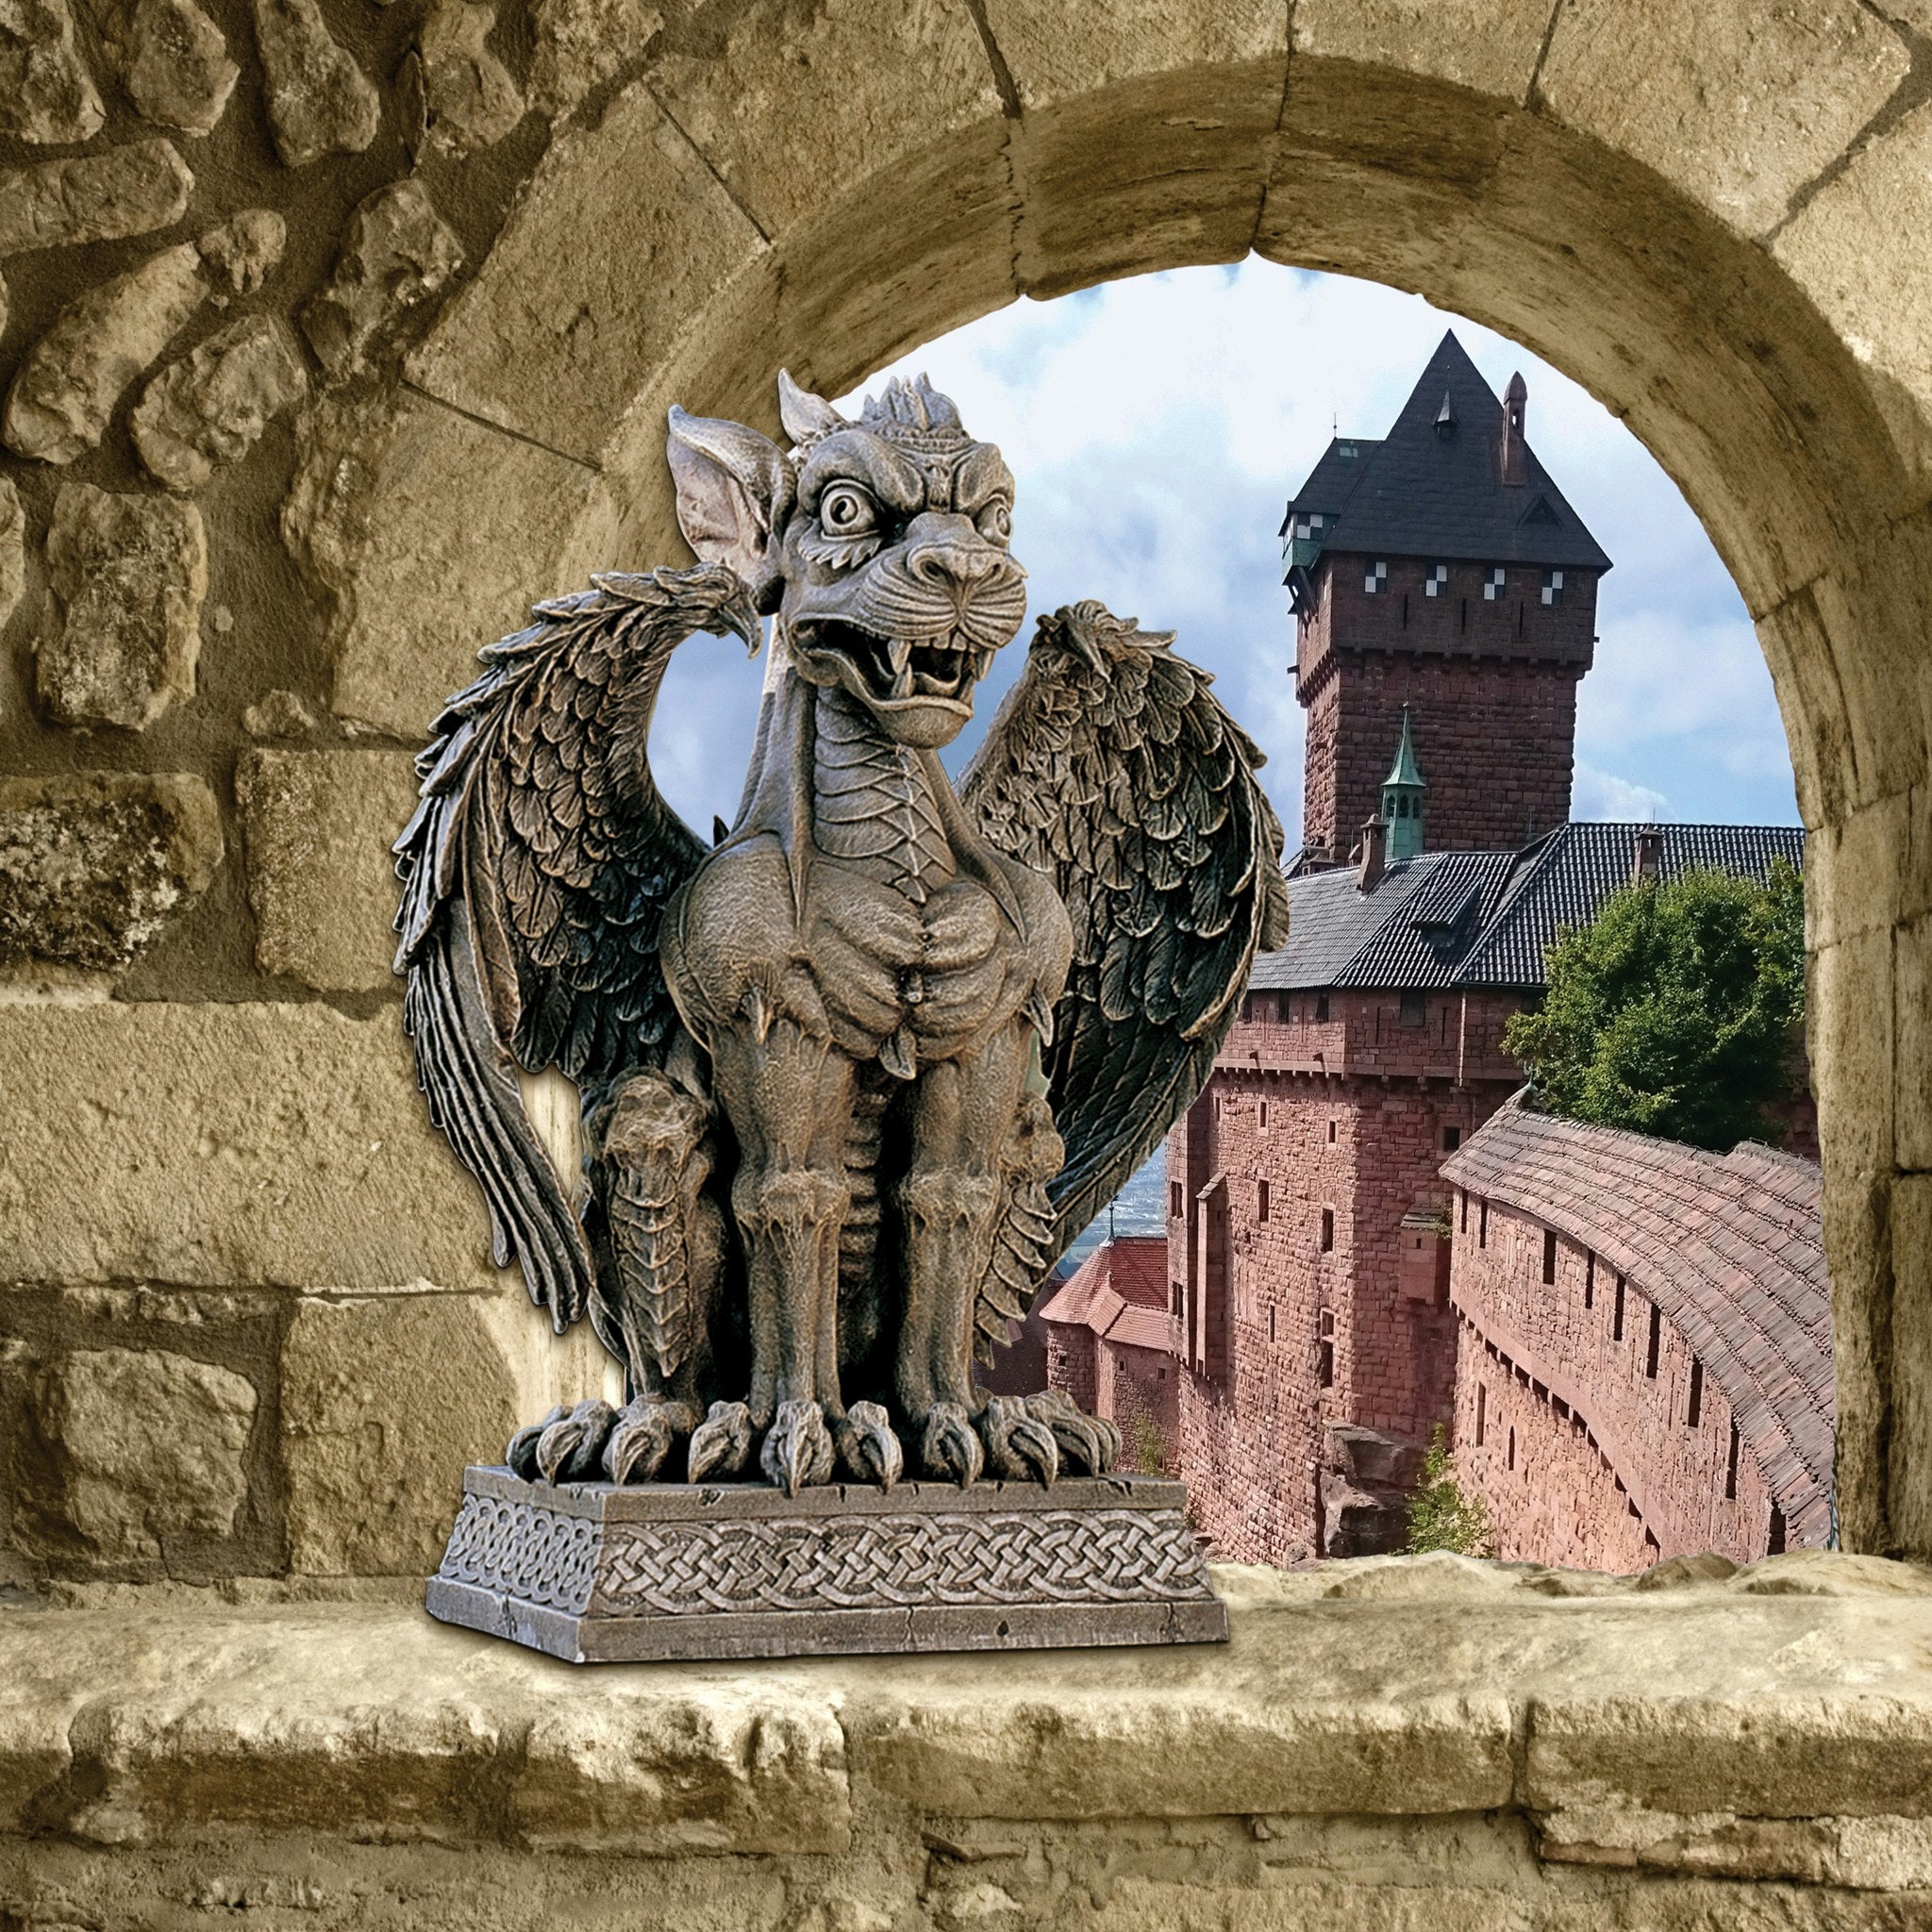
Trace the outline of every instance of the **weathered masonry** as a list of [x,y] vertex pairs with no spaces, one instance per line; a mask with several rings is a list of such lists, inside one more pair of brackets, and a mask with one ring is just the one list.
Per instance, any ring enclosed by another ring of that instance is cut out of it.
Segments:
[[[869,371],[1019,296],[1187,263],[1270,258],[1387,280],[1495,325],[1591,388],[1678,478],[1736,576],[1773,664],[1808,840],[1812,1055],[1839,1370],[1837,1496],[1853,1551],[1932,1557],[1932,731],[1923,614],[1932,605],[1932,109],[1922,93],[1925,47],[1901,8],[1780,10],[1758,0],[137,7],[108,33],[61,0],[35,0],[0,50],[7,315],[0,381],[34,367],[25,448],[0,405],[0,1424],[10,1587],[44,1607],[6,1609],[4,1893],[14,1917],[133,1924],[354,1902],[369,1924],[636,1918],[636,1897],[674,1901],[691,1926],[998,1922],[998,1895],[1116,1925],[1189,1909],[1174,1876],[1253,1874],[1240,1909],[1386,1923],[1391,1882],[1420,1910],[1539,1927],[1761,1921],[1893,1926],[1924,1911],[1931,1640],[1915,1573],[1868,1558],[1771,1558],[1762,1572],[1687,1588],[1553,1599],[1510,1574],[1374,1565],[1297,1608],[1212,1694],[1107,1663],[1007,1678],[1024,1687],[1009,1758],[984,1746],[990,1669],[927,1677],[908,1662],[832,1714],[836,1673],[802,1668],[744,1682],[646,1677],[508,1685],[383,1592],[412,1599],[457,1504],[425,1472],[489,1454],[516,1422],[584,1386],[589,1358],[555,1344],[489,1262],[475,1194],[426,1129],[397,1034],[387,847],[408,800],[408,748],[480,642],[519,624],[532,596],[682,554],[661,461],[671,401],[773,430],[772,370],[841,394]],[[807,1803],[848,1786],[855,1816],[798,1865],[784,1824],[787,1766]],[[767,1715],[781,1674],[824,1690],[797,1731]],[[661,1740],[721,1740],[686,1782]],[[73,1608],[158,1583],[178,1601]],[[671,1789],[718,1808],[680,1824]]]
[[1458,1325],[1454,1439],[1457,1471],[1489,1506],[1500,1557],[1635,1572],[1663,1558],[1708,1550],[1740,1562],[1789,1548],[1824,1547],[1829,1537],[1833,1395],[1828,1285],[1820,1232],[1818,1169],[1794,1156],[1746,1143],[1726,1156],[1539,1115],[1509,1104],[1442,1166],[1456,1189],[1450,1291]]

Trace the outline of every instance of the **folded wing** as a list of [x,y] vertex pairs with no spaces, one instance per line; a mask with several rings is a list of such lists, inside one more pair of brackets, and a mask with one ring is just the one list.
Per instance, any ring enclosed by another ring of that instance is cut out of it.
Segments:
[[663,907],[708,849],[658,793],[645,753],[652,713],[672,652],[691,633],[736,631],[755,650],[759,633],[744,585],[728,567],[710,563],[690,570],[595,576],[592,590],[536,606],[531,626],[482,651],[483,676],[448,705],[419,764],[422,802],[395,846],[403,890],[396,970],[408,977],[404,1017],[431,1115],[489,1199],[496,1264],[517,1263],[559,1333],[585,1311],[596,1284],[591,1247],[525,1111],[516,1071],[558,1066],[593,1104],[627,1074],[662,1065],[680,1031],[657,958]]
[[1066,1164],[1046,1188],[1056,1211],[1052,1254],[1058,1256],[1152,1152],[1201,1089],[1243,995],[1256,952],[1286,943],[1289,904],[1280,868],[1282,829],[1255,775],[1264,757],[1211,693],[1209,675],[1171,651],[1172,633],[1144,633],[1091,600],[1041,618],[1024,674],[1000,711],[960,790],[969,819],[994,847],[1053,877],[1074,923],[1074,961],[1044,1059],[1055,1123],[1066,1147]]

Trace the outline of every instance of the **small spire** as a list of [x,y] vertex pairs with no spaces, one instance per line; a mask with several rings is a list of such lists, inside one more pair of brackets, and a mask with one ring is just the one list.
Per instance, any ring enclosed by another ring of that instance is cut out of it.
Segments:
[[1504,396],[1502,440],[1502,475],[1505,485],[1521,485],[1526,481],[1525,449],[1526,445],[1526,385],[1521,373],[1516,371],[1511,376]]
[[1412,742],[1410,708],[1405,704],[1402,712],[1400,737],[1393,765],[1384,781],[1385,786],[1399,785],[1426,790],[1426,782],[1419,772]]
[[1435,419],[1434,427],[1439,438],[1446,439],[1454,435],[1457,423],[1449,391],[1445,389],[1440,409]]
[[1381,790],[1381,819],[1388,828],[1387,856],[1391,862],[1416,857],[1424,850],[1424,814],[1426,781],[1423,778],[1414,754],[1409,707],[1404,706],[1400,740],[1393,763]]

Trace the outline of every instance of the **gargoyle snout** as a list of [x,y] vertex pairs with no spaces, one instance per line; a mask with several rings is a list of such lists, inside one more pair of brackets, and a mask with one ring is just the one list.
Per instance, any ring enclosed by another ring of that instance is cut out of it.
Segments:
[[927,512],[914,519],[908,528],[904,563],[908,575],[928,585],[974,588],[993,578],[1018,578],[1025,575],[1006,551],[986,540],[969,518],[959,514]]

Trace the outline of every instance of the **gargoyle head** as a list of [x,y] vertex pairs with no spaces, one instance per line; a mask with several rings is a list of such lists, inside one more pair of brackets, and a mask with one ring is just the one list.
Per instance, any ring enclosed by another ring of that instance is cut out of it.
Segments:
[[855,424],[780,373],[778,397],[790,452],[747,426],[671,409],[668,447],[681,528],[700,558],[730,563],[751,585],[760,611],[775,613],[798,674],[814,684],[841,687],[870,708],[892,740],[923,748],[949,742],[972,715],[973,690],[1025,614],[1024,573],[1008,553],[1014,482],[996,448],[966,434],[955,405],[925,383],[894,379]]

